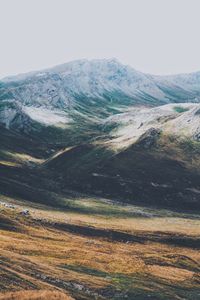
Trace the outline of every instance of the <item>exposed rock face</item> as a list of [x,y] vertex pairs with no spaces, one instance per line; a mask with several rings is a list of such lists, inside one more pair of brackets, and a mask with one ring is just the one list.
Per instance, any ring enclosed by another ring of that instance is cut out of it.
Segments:
[[155,128],[151,128],[149,129],[139,138],[138,143],[138,144],[146,149],[152,148],[150,147],[154,145],[155,145],[156,142],[158,137],[160,136],[161,132],[161,131],[158,127],[157,129]]

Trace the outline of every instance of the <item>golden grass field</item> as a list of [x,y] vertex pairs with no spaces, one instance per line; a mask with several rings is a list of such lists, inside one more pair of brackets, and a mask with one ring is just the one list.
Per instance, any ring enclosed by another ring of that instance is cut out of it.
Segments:
[[71,297],[61,292],[56,291],[40,290],[37,291],[33,290],[34,291],[29,290],[31,291],[27,291],[9,292],[4,294],[0,296],[0,299],[3,300],[26,300],[32,299],[33,300],[41,300],[45,299],[52,300],[73,300]]
[[[21,202],[11,198],[1,196],[1,201],[14,204],[14,209],[0,204],[0,300],[56,299],[156,299],[200,299],[200,241],[199,237],[200,229],[200,221],[196,215],[188,215],[162,210],[154,212],[153,210],[112,203],[103,199],[81,197],[74,200],[72,205],[80,208],[79,213],[69,209],[63,211],[42,205],[25,202]],[[24,216],[20,213],[25,207],[31,211],[29,216]]]

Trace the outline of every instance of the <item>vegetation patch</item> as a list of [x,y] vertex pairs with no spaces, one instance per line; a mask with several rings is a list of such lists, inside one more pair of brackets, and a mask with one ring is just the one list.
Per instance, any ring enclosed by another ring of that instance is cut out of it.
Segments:
[[187,111],[190,109],[180,106],[176,106],[173,108],[175,112],[176,111],[178,113],[182,113]]

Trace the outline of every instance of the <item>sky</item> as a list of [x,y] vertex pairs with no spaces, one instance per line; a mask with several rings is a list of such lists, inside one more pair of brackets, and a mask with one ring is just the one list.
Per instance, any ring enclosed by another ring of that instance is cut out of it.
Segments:
[[7,76],[46,68],[78,59],[115,58],[126,64],[146,73],[159,74],[170,74],[191,72],[200,70],[200,0],[0,0],[0,78]]

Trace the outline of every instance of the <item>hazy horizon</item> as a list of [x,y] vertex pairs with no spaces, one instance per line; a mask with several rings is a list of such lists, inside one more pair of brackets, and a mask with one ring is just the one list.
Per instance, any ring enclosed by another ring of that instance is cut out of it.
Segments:
[[46,69],[75,60],[84,59],[104,59],[115,58],[123,64],[128,65],[141,72],[158,75],[165,75],[196,72],[200,70],[200,43],[198,37],[198,31],[200,27],[200,19],[198,15],[200,8],[200,2],[196,0],[122,0],[49,0],[19,0],[15,1],[9,0],[0,0],[0,7],[2,14],[0,21],[1,35],[1,42],[0,79],[6,77],[28,72]]

